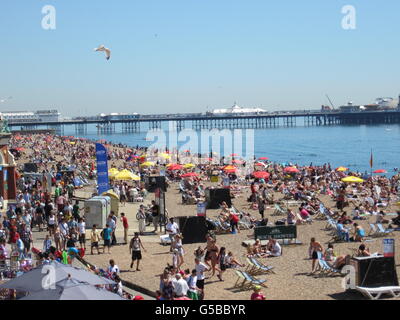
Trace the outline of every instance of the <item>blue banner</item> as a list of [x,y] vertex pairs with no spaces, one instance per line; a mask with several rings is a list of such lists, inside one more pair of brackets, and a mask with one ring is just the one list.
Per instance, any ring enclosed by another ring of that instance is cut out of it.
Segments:
[[96,148],[97,170],[97,176],[98,190],[98,194],[100,195],[105,192],[106,192],[110,189],[109,185],[108,170],[107,155],[107,151],[104,145],[96,143]]

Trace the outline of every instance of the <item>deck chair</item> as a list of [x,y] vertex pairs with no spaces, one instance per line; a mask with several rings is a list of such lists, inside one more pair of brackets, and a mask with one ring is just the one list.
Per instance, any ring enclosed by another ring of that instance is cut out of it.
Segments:
[[388,229],[388,228],[386,229],[382,226],[384,225],[377,223],[379,224],[376,224],[377,227],[380,234],[385,235],[389,234],[389,235],[393,234],[394,230],[395,229]]
[[392,296],[392,297],[399,298],[400,296],[400,287],[396,286],[379,287],[375,288],[369,288],[356,286],[356,290],[363,294],[364,296],[372,300],[377,300],[384,294],[388,294]]
[[[235,272],[238,278],[233,287],[233,288],[244,289],[245,287],[246,281],[247,281],[242,272],[238,270],[235,270]],[[244,281],[241,281],[242,280]]]
[[269,266],[265,265],[255,258],[249,258],[249,259],[251,262],[257,269],[260,273],[268,274],[271,273],[276,273],[273,270],[274,267],[273,266]]
[[370,226],[370,230],[368,234],[368,236],[375,237],[379,236],[379,232],[377,230],[374,224],[370,223],[369,226]]
[[250,274],[255,275],[260,273],[257,267],[252,260],[253,259],[251,259],[247,257],[246,259],[247,265],[248,263],[247,267],[245,271],[249,273]]
[[[245,271],[240,271],[246,280],[244,287],[250,287],[250,288],[256,285],[258,285],[262,286],[266,288],[265,282],[267,281],[263,279],[257,279],[252,276]],[[246,283],[247,281],[247,285]]]
[[317,220],[325,220],[327,217],[325,213],[325,208],[323,204],[321,203],[319,207],[319,211],[315,214],[313,218]]
[[274,205],[275,209],[272,215],[273,216],[278,216],[285,215],[287,214],[287,210],[282,209],[276,202]]
[[330,266],[329,265],[325,260],[321,259],[319,259],[324,267],[324,270],[327,275],[337,274],[341,274],[341,271]]

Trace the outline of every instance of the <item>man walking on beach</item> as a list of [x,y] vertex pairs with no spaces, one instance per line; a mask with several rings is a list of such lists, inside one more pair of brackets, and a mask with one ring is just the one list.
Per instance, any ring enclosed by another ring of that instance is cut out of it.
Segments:
[[130,251],[132,255],[132,259],[131,263],[130,268],[133,268],[134,263],[137,259],[137,266],[136,271],[140,271],[139,266],[140,260],[142,259],[141,248],[146,252],[145,248],[144,248],[140,238],[139,237],[139,233],[137,232],[135,232],[134,236],[131,240],[129,247],[129,251]]
[[173,247],[175,239],[176,234],[180,233],[179,228],[176,222],[174,222],[174,218],[170,218],[170,222],[168,223],[166,227],[166,231],[168,232],[171,243],[170,248],[170,252],[173,252]]
[[110,254],[111,240],[112,230],[109,225],[108,223],[106,226],[107,227],[103,229],[102,233],[104,241],[103,255],[105,253],[105,249],[107,246],[108,250],[108,254]]
[[125,217],[125,213],[121,213],[121,220],[123,225],[124,231],[124,244],[127,244],[128,242],[128,233],[129,227],[127,218]]

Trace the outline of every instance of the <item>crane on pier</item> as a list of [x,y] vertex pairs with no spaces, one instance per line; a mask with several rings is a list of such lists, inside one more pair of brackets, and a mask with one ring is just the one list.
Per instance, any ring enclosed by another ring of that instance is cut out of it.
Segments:
[[327,93],[326,96],[332,107],[332,110],[335,110],[335,108],[331,100],[328,95]]

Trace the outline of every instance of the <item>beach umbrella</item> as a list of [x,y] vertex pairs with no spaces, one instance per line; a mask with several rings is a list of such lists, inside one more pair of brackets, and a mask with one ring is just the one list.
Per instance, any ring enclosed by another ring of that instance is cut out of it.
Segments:
[[159,156],[165,159],[169,159],[172,157],[170,155],[165,153],[161,153]]
[[270,175],[268,172],[262,171],[255,171],[257,172],[253,172],[253,177],[259,179],[269,179]]
[[236,173],[237,168],[236,167],[231,165],[228,165],[223,168],[224,172],[229,173]]
[[269,160],[269,158],[267,157],[262,157],[258,158],[258,160]]
[[148,167],[156,165],[154,164],[156,163],[149,161],[145,161],[147,162],[144,162],[140,165],[143,166],[147,166]]
[[118,172],[109,172],[108,175],[110,179],[115,179],[115,176],[120,173]]
[[228,166],[224,166],[223,169],[224,171],[229,170],[236,170],[236,167],[232,165],[226,165]]
[[185,178],[190,177],[197,177],[198,175],[197,173],[193,172],[188,172],[190,173],[183,174],[181,177]]
[[383,169],[380,169],[373,171],[373,173],[387,173],[387,171]]
[[125,169],[123,170],[114,176],[114,179],[119,180],[130,180],[139,181],[140,179],[140,177],[134,174],[128,170]]
[[234,153],[233,153],[229,156],[233,157],[236,156],[240,156],[238,154]]
[[289,173],[298,173],[300,172],[297,168],[293,167],[288,167],[284,169],[284,172]]
[[257,162],[253,165],[256,166],[260,166],[264,167],[267,166],[263,163],[261,162]]
[[341,166],[341,167],[336,168],[336,171],[340,172],[344,172],[350,170],[348,168],[344,167]]
[[73,279],[65,279],[56,283],[54,289],[43,289],[40,291],[31,293],[20,300],[88,300],[126,300],[117,294],[109,291],[102,288],[98,288],[92,285],[85,283],[83,283]]
[[78,268],[63,264],[53,260],[51,263],[42,265],[27,272],[20,276],[0,285],[0,289],[13,289],[26,292],[37,292],[43,290],[43,283],[45,283],[49,276],[53,277],[55,283],[68,278],[94,285],[106,285],[110,284],[115,285],[114,281],[101,277],[83,269]]
[[174,171],[178,170],[182,170],[183,168],[183,166],[179,164],[174,164],[170,166],[167,166],[167,170]]
[[190,169],[195,167],[195,165],[191,163],[188,163],[183,166],[185,169]]
[[231,161],[233,162],[231,163],[238,164],[243,164],[244,162],[240,160],[236,159]]
[[353,176],[349,176],[347,177],[346,177],[342,179],[341,180],[341,181],[351,183],[360,183],[364,182],[364,180],[360,178]]

